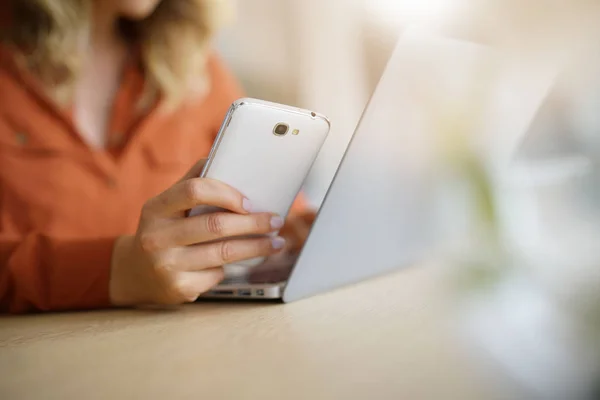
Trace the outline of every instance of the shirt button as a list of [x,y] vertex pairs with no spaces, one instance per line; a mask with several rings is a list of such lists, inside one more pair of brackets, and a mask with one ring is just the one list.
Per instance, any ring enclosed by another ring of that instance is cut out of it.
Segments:
[[22,132],[16,132],[15,135],[15,139],[18,144],[22,146],[28,143],[28,138],[26,134]]

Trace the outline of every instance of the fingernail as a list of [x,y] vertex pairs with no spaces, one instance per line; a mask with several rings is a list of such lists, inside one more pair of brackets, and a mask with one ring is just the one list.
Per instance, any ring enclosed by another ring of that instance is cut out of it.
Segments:
[[249,199],[245,198],[243,200],[243,208],[248,212],[252,212],[252,205]]
[[276,237],[271,240],[272,242],[272,247],[275,249],[280,249],[284,247],[285,245],[285,239],[281,237]]
[[273,216],[270,221],[271,228],[274,230],[280,229],[284,224],[284,222],[282,218],[278,216]]

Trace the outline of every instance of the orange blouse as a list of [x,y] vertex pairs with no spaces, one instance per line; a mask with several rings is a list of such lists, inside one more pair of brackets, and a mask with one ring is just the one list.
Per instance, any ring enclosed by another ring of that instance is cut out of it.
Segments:
[[35,78],[17,68],[9,52],[3,50],[0,54],[0,311],[16,312],[96,308],[109,306],[108,286],[113,243],[119,235],[135,233],[142,204],[174,183],[198,160],[207,155],[229,105],[243,93],[229,71],[215,54],[207,61],[212,89],[204,98],[187,102],[174,112],[167,113],[157,106],[140,116],[135,105],[143,85],[143,75],[137,66],[130,66],[125,73],[114,103],[108,134],[108,148],[102,151],[92,150],[82,141],[69,112],[59,108],[45,96]]

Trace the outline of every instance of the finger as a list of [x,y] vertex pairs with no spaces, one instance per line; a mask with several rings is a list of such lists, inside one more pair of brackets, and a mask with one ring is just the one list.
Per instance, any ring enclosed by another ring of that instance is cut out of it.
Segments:
[[192,166],[188,172],[177,182],[181,182],[189,179],[196,178],[200,177],[200,175],[207,161],[206,157],[205,159],[200,159],[197,163]]
[[145,211],[155,215],[167,216],[177,214],[197,206],[204,205],[212,206],[239,213],[246,214],[251,211],[251,206],[249,201],[240,192],[228,185],[219,181],[205,178],[194,178],[179,182],[164,192],[153,198],[148,201],[145,206]]
[[295,224],[294,228],[295,234],[295,239],[293,245],[290,249],[290,251],[295,252],[300,250],[303,246],[307,239],[310,232],[310,226],[302,221],[300,221]]
[[303,218],[299,217],[293,217],[288,219],[284,228],[284,229],[279,233],[286,238],[287,246],[287,250],[294,252],[300,250],[304,244],[310,232],[311,226],[310,224],[306,222]]
[[280,251],[285,245],[285,239],[278,237],[263,237],[265,238],[245,239],[233,239],[224,241],[181,248],[177,255],[176,265],[178,270],[183,271],[198,271],[217,266],[220,266],[258,257],[266,257]]
[[301,217],[308,225],[313,226],[311,225],[315,222],[317,215],[317,213],[318,212],[310,210],[312,211],[307,211],[307,212],[302,214]]
[[305,210],[298,212],[292,212],[287,216],[290,218],[298,218],[303,220],[310,225],[316,220],[317,212],[309,209],[310,210]]
[[176,285],[178,289],[178,294],[182,301],[187,302],[194,302],[203,293],[211,289],[224,279],[224,271],[222,267],[216,267],[214,268],[206,269],[201,271],[187,272],[183,272],[178,274]]
[[153,234],[153,242],[161,248],[178,247],[202,243],[230,237],[253,235],[262,235],[277,231],[284,223],[281,217],[269,213],[251,214],[242,215],[233,213],[217,212],[181,219],[176,219],[163,226]]

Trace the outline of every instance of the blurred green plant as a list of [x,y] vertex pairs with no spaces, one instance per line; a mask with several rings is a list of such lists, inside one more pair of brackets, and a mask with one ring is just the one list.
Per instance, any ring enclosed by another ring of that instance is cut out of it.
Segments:
[[431,107],[430,123],[436,136],[438,158],[448,174],[461,181],[468,189],[469,203],[473,207],[470,211],[475,225],[471,227],[474,252],[470,254],[463,254],[456,262],[460,264],[455,278],[457,287],[463,290],[488,290],[503,279],[510,264],[502,250],[499,231],[497,206],[490,174],[486,162],[475,149],[475,143],[485,124],[486,110],[494,93],[495,82],[499,71],[493,63],[484,63],[472,73],[471,86],[465,89],[464,97],[457,99],[450,99],[437,96],[434,83],[426,92],[429,96],[427,100]]

